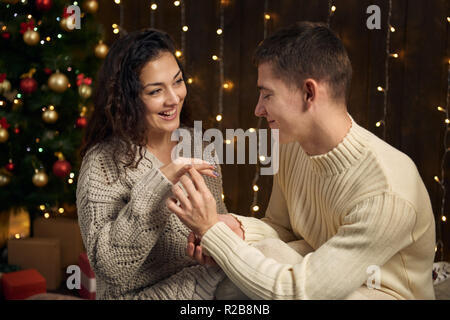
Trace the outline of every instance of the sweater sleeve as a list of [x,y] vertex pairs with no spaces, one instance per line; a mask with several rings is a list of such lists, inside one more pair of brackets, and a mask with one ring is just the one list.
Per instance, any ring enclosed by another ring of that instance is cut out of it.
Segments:
[[105,178],[105,165],[100,163],[98,157],[90,157],[90,160],[83,161],[77,188],[77,205],[81,232],[94,273],[110,284],[126,284],[128,279],[132,277],[147,258],[149,253],[163,231],[169,215],[168,211],[160,209],[173,184],[157,169],[151,169],[144,175],[138,178],[132,186],[127,201],[120,198],[118,184],[108,184]]
[[279,176],[275,175],[273,179],[273,183],[271,197],[264,218],[260,219],[250,217],[246,217],[233,214],[234,217],[241,223],[245,236],[245,240],[249,243],[254,243],[266,238],[278,238],[285,242],[288,242],[302,239],[301,237],[297,236],[293,233],[289,217],[289,213],[284,195],[279,184]]
[[343,222],[337,233],[314,252],[308,254],[295,265],[279,263],[272,259],[264,257],[262,253],[255,248],[247,244],[230,230],[224,223],[220,222],[213,226],[202,238],[202,245],[222,268],[230,279],[247,295],[254,299],[343,299],[362,285],[369,277],[368,268],[372,266],[382,267],[391,257],[414,241],[412,234],[416,219],[416,212],[407,202],[391,194],[383,194],[360,202],[343,218]]

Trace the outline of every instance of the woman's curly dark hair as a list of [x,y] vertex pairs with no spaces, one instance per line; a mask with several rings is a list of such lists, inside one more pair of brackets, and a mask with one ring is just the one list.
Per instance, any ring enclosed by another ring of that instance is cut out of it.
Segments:
[[[113,145],[113,155],[116,166],[120,157],[124,156],[125,167],[136,167],[143,156],[143,149],[148,144],[147,125],[145,114],[145,106],[139,95],[143,89],[139,76],[146,63],[158,58],[161,53],[168,52],[173,54],[181,70],[184,80],[185,75],[181,64],[175,56],[175,46],[173,41],[167,33],[154,29],[144,29],[139,31],[132,32],[115,41],[112,45],[104,62],[100,69],[94,94],[94,109],[87,126],[80,154],[83,158],[89,149],[106,141],[111,141]],[[184,125],[189,126],[192,124],[188,120],[186,106],[184,106],[180,115],[180,122]],[[137,151],[141,157],[136,159]]]

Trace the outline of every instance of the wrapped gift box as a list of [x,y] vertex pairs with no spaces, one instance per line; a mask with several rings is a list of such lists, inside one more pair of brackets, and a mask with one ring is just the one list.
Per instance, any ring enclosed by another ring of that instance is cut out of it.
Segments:
[[36,294],[42,293],[46,293],[46,280],[37,270],[33,269],[24,270],[3,274],[1,279],[4,298],[7,300],[14,300],[25,299]]
[[91,267],[86,253],[84,252],[79,255],[79,260],[78,264],[80,268],[81,272],[81,287],[79,291],[80,297],[91,300],[95,300],[96,296],[96,282],[95,275]]
[[84,250],[82,239],[78,222],[76,219],[58,217],[50,219],[40,218],[33,219],[33,233],[34,237],[49,238],[55,238],[60,240],[61,248],[61,267],[64,272],[69,265],[76,265],[78,262],[78,257]]
[[45,238],[26,238],[24,239],[16,239],[8,240],[8,264],[14,264],[19,266],[23,269],[35,269],[46,279],[47,289],[53,290],[60,288],[62,276],[60,252],[60,243],[59,239]]

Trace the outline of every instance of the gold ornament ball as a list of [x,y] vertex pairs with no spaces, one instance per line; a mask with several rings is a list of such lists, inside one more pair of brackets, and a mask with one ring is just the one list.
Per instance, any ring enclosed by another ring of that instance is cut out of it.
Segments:
[[10,178],[9,176],[2,173],[0,173],[0,187],[1,187],[5,186],[9,184],[11,179]]
[[33,46],[39,43],[40,37],[39,33],[37,31],[31,30],[27,30],[23,35],[23,39],[26,44],[30,46]]
[[9,80],[5,79],[4,81],[0,83],[0,93],[6,92],[5,93],[10,91],[11,89],[11,82],[10,84]]
[[95,0],[88,0],[83,2],[83,7],[84,11],[89,12],[87,13],[94,14],[98,9],[98,2]]
[[44,172],[38,172],[34,174],[32,178],[32,182],[35,186],[40,187],[41,187],[45,186],[48,182],[48,177],[46,173]]
[[65,91],[68,87],[69,81],[66,75],[59,72],[56,72],[49,77],[48,81],[48,85],[50,89],[56,92],[61,93]]
[[9,135],[8,131],[4,128],[0,128],[0,143],[3,143],[7,141],[9,137]]
[[101,41],[100,41],[95,48],[95,55],[99,58],[103,59],[107,56],[109,48],[108,47],[108,46]]
[[81,84],[79,87],[78,91],[80,96],[83,98],[88,99],[92,94],[92,87],[86,84]]
[[[67,18],[62,18],[60,22],[60,27],[64,30],[68,32],[70,32],[74,30],[74,29],[69,28],[68,20],[69,22],[69,17]],[[75,25],[75,19],[73,19],[73,25]]]
[[47,110],[43,112],[42,117],[43,121],[47,123],[55,123],[58,119],[58,113],[54,110]]

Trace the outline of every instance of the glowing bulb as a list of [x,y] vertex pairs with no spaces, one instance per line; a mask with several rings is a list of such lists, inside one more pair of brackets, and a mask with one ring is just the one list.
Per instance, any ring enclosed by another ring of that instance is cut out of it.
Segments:
[[41,204],[39,207],[40,210],[44,211],[45,209],[45,205]]
[[251,128],[250,127],[249,132],[255,132],[256,131],[255,128]]
[[260,188],[256,185],[255,186],[254,184],[253,189],[256,193],[259,189]]
[[434,176],[434,180],[439,183],[440,183],[440,180],[438,176]]
[[0,101],[0,106],[4,106],[5,102],[4,101]]
[[390,54],[390,57],[397,58],[400,56],[396,53],[393,54]]
[[69,176],[70,178],[74,178],[74,174],[75,175],[72,171]]
[[225,197],[223,193],[221,195],[222,200],[224,200]]
[[174,5],[177,6],[181,5],[180,4],[180,1],[174,1]]
[[260,211],[259,210],[259,206],[258,205],[254,205],[256,206],[252,206],[254,207],[252,208],[254,212]]
[[219,59],[217,55],[213,55],[212,58],[215,62],[216,61]]
[[192,84],[193,83],[193,79],[192,78],[188,78],[187,81],[188,84]]
[[182,29],[184,32],[187,32],[189,28],[187,27],[189,26],[183,26]]
[[58,39],[61,39],[63,37],[61,36],[63,35],[59,34],[57,35]]
[[119,33],[119,29],[117,28],[113,30],[114,35],[115,34],[118,34]]
[[448,124],[450,124],[450,119],[445,119],[445,123]]
[[380,86],[378,86],[377,89],[379,92],[383,92],[384,90],[384,88]]
[[114,29],[118,28],[118,25],[114,23],[113,25],[112,23],[112,28]]
[[220,122],[222,119],[223,118],[221,114],[218,114],[216,117],[216,121]]
[[15,234],[15,238],[18,239],[20,239],[20,234]]
[[115,0],[113,1],[117,4],[120,4],[121,1],[119,0]]
[[337,9],[336,6],[333,5],[331,8],[331,11],[334,13],[336,10]]
[[266,157],[262,155],[261,154],[259,158],[261,162],[264,162],[266,159]]
[[152,10],[156,10],[158,6],[156,5],[158,4],[152,4],[151,7]]
[[59,208],[58,211],[60,214],[64,213],[64,208]]
[[450,17],[447,17],[447,20],[450,24]]
[[228,89],[229,88],[229,84],[228,83],[224,83],[223,86],[224,89]]
[[442,216],[442,221],[445,222],[446,222],[446,216]]
[[438,106],[437,109],[438,111],[445,112],[445,109],[440,106]]
[[41,45],[42,45],[46,42],[43,40],[40,41]]
[[182,53],[181,51],[177,50],[175,53],[176,57],[181,57]]
[[390,26],[390,30],[391,32],[395,32],[397,30],[392,26]]
[[26,17],[29,19],[33,18],[32,17],[32,15],[30,14]]
[[45,212],[47,213],[44,213],[44,218],[48,219],[50,217],[49,213]]
[[220,27],[219,30],[218,28],[216,32],[219,36],[220,35],[224,32],[223,31]]
[[378,121],[375,125],[377,126],[375,127],[380,127],[382,125],[382,121]]
[[271,18],[272,17],[268,14],[265,14],[264,18],[267,20],[270,20]]
[[71,184],[73,183],[73,179],[69,178],[71,179],[68,179],[68,183]]

